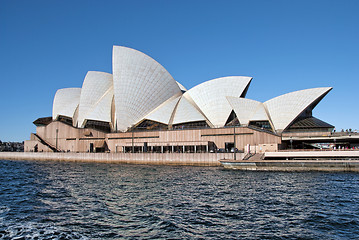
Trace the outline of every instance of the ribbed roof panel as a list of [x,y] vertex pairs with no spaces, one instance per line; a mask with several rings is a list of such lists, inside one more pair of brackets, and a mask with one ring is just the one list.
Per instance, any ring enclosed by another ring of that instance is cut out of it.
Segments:
[[113,46],[113,69],[114,91],[114,95],[116,111],[117,125],[118,130],[125,131],[134,124],[141,120],[149,113],[173,96],[181,92],[181,90],[176,82],[163,66],[150,57],[143,53],[130,48],[118,46]]
[[53,119],[55,120],[59,115],[66,116],[72,118],[73,118],[75,111],[78,106],[80,98],[81,92],[81,88],[63,88],[65,89],[60,89],[56,92],[53,103]]
[[253,100],[244,98],[232,97],[227,97],[227,99],[234,110],[237,116],[237,117],[241,124],[248,125],[250,120],[251,121],[257,121],[268,120],[268,117],[265,111],[265,109],[263,103]]
[[86,75],[83,83],[80,100],[77,122],[79,127],[84,127],[85,121],[90,119],[93,120],[108,122],[111,122],[111,106],[113,95],[113,85],[112,74],[101,72],[93,71],[89,71]]
[[270,116],[275,129],[279,131],[285,130],[301,113],[309,107],[315,102],[319,100],[327,94],[332,88],[330,87],[324,87],[320,88],[315,88],[297,91],[282,95],[267,101],[264,104],[267,109]]
[[205,115],[214,127],[223,127],[225,124],[232,110],[232,108],[228,102],[226,98],[227,96],[240,97],[243,93],[249,84],[252,78],[250,77],[234,76],[226,77],[214,79],[203,83],[194,87],[186,92]]
[[179,96],[175,96],[169,99],[158,107],[145,117],[145,119],[151,120],[162,123],[168,125],[169,123],[174,110],[178,102],[182,95],[177,95]]
[[190,101],[188,101],[184,94],[180,100],[176,109],[172,124],[174,125],[177,124],[192,122],[199,121],[205,121],[206,119]]

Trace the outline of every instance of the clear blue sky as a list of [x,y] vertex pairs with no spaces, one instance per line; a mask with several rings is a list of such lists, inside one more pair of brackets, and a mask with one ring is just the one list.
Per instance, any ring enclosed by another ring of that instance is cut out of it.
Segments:
[[359,1],[353,0],[324,1],[310,0],[272,1],[268,0],[204,1],[158,1],[113,1],[49,0],[37,1],[0,0],[0,94],[1,100],[0,141],[21,141],[29,139],[30,133],[36,130],[32,122],[39,117],[51,116],[53,96],[58,88],[81,87],[87,71],[93,70],[112,73],[112,45],[120,45],[134,48],[151,56],[165,67],[175,79],[183,84],[188,89],[207,80],[225,76],[238,75],[254,77],[246,97],[260,101],[265,101],[288,92],[310,88],[332,86],[333,90],[327,95],[313,111],[313,115],[341,129],[359,129],[359,112],[358,108],[359,90]]

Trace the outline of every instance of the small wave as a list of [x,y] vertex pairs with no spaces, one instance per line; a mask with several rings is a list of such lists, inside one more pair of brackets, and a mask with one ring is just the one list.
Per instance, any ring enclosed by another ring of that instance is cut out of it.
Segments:
[[[11,209],[7,206],[0,206],[0,225],[1,227],[4,223],[4,220],[7,214],[10,210]],[[0,235],[1,237],[1,232]]]
[[10,211],[10,208],[7,206],[0,206],[0,215],[6,213]]
[[161,220],[161,222],[159,224],[159,228],[161,229],[169,232],[178,230],[179,229],[180,229],[175,223],[169,220]]
[[0,239],[29,239],[33,240],[52,239],[76,239],[85,240],[90,239],[85,236],[83,236],[74,232],[71,232],[67,230],[58,228],[54,226],[43,224],[29,222],[23,224],[19,223],[15,224],[15,223],[10,224],[2,229],[0,231]]

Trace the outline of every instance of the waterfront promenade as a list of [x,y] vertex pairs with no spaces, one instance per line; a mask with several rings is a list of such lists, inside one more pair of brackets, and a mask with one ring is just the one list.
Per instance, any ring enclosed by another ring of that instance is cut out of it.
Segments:
[[[141,164],[164,165],[179,165],[202,166],[220,166],[219,160],[224,159],[233,159],[233,153],[66,153],[58,152],[60,153],[46,152],[0,152],[0,159],[11,160],[26,160],[49,161],[63,161],[86,162],[120,163],[127,164]],[[237,153],[237,159],[241,159],[244,157],[244,153]]]
[[27,152],[0,152],[0,159],[13,160],[50,161],[87,162],[116,163],[123,164],[169,165],[188,166],[211,166],[215,167],[223,165],[225,168],[243,170],[283,171],[359,171],[359,151],[281,151],[279,152],[268,152],[255,154],[251,157],[244,153],[237,153],[235,161],[233,153],[79,153]]

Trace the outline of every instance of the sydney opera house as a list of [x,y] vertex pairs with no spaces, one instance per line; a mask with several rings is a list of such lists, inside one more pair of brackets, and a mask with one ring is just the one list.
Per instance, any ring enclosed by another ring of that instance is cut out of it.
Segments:
[[328,87],[313,88],[289,93],[276,97],[265,102],[260,102],[245,98],[252,78],[244,76],[231,76],[213,79],[200,84],[188,90],[174,79],[164,67],[146,54],[130,48],[119,46],[113,46],[112,73],[89,71],[84,78],[82,88],[67,88],[57,90],[53,102],[52,117],[40,118],[33,122],[37,126],[36,133],[31,134],[31,139],[25,142],[25,151],[103,152],[196,152],[241,151],[254,146],[258,151],[276,150],[287,147],[289,137],[304,135],[321,135],[330,133],[335,127],[312,116],[312,111],[332,88]]

